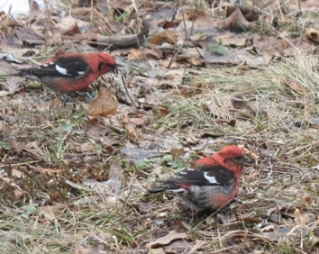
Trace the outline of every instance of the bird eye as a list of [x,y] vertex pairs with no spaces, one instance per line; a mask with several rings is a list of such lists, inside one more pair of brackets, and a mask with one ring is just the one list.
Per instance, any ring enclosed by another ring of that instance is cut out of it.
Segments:
[[233,159],[236,161],[242,161],[244,157],[242,156],[238,156]]
[[103,62],[100,62],[98,66],[98,70],[101,71],[102,71],[103,66]]

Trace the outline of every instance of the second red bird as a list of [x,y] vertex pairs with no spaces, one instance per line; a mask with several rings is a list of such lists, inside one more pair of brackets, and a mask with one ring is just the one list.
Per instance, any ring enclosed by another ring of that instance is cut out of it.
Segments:
[[237,146],[232,145],[226,147],[217,153],[209,157],[202,158],[197,160],[190,166],[177,173],[167,180],[161,181],[162,184],[154,187],[148,191],[155,193],[155,192],[168,191],[176,192],[183,200],[184,205],[195,211],[199,211],[208,209],[215,210],[225,206],[237,196],[240,185],[240,177],[243,171],[244,151]]

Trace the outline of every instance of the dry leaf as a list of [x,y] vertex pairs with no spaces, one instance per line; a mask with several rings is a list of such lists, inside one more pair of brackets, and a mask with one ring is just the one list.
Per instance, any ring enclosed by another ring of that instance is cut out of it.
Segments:
[[63,170],[62,169],[58,169],[44,168],[38,168],[35,170],[41,174],[45,174],[50,175],[56,174],[58,177],[62,172]]
[[175,160],[177,159],[185,153],[185,152],[184,148],[172,148],[170,151],[170,152],[174,159]]
[[95,151],[95,147],[91,144],[85,143],[84,144],[80,144],[72,145],[69,146],[69,149],[75,152],[80,153],[91,152]]
[[158,106],[157,108],[159,117],[164,117],[171,113],[172,112],[168,109],[161,106]]
[[203,67],[205,64],[204,60],[200,57],[199,57],[191,56],[193,57],[188,57],[186,60],[187,62],[193,66]]
[[231,6],[226,6],[226,17],[232,16],[231,15],[236,9],[240,9],[240,10],[242,14],[248,22],[249,21],[257,21],[258,19],[259,14],[254,10],[250,8],[246,7],[241,7],[243,6],[238,7],[237,5],[229,5]]
[[21,190],[14,190],[13,193],[15,197],[19,199],[20,198],[23,196],[24,196],[24,192]]
[[43,45],[45,40],[44,39],[43,35],[40,34],[33,29],[29,27],[23,27],[25,28],[21,28],[15,31],[15,36],[19,39],[21,40],[21,44],[34,45]]
[[227,119],[217,119],[216,122],[221,123],[225,123],[233,127],[235,127],[237,123],[238,122],[234,119],[229,119],[231,120]]
[[19,198],[24,195],[24,191],[22,190],[20,186],[13,182],[10,178],[6,177],[5,177],[0,174],[0,180],[4,181],[6,183],[12,187],[14,188],[13,193],[16,198]]
[[135,118],[130,118],[130,122],[136,125],[137,126],[141,126],[145,125],[145,120],[143,118],[139,117]]
[[287,42],[278,38],[270,36],[268,36],[263,33],[258,33],[260,34],[255,35],[253,41],[253,45],[256,51],[264,57],[267,61],[267,62],[271,60],[276,56],[278,56],[283,55],[286,50],[291,48],[291,45]]
[[24,173],[16,169],[12,169],[11,174],[14,178],[20,178],[24,177]]
[[231,33],[227,34],[223,34],[215,37],[215,39],[220,45],[225,46],[230,46],[243,47],[245,46],[247,42],[247,38],[239,38],[233,34]]
[[103,86],[99,91],[98,96],[91,102],[91,106],[89,110],[88,109],[88,114],[91,116],[101,116],[106,117],[113,114],[116,114],[118,106],[118,101],[115,95],[105,88]]
[[171,65],[171,60],[165,60],[161,62],[161,65],[166,68],[169,68],[170,66],[170,69],[176,69],[180,68],[181,64],[175,61],[174,60],[172,64]]
[[149,49],[145,48],[147,49],[144,49],[144,53],[147,57],[148,59],[152,58],[157,59],[163,59],[163,54],[162,50],[155,48]]
[[134,48],[129,51],[128,58],[129,61],[139,60],[154,59],[163,59],[163,54],[161,50],[156,48],[150,49],[144,48],[146,49],[134,49]]
[[145,60],[146,58],[145,54],[144,53],[141,49],[133,49],[135,48],[131,49],[128,55],[128,59],[129,61],[140,60]]
[[151,38],[149,42],[150,44],[161,45],[166,42],[167,43],[174,45],[177,41],[178,36],[177,35],[176,33],[170,30],[165,30],[155,35]]
[[319,42],[319,31],[313,28],[308,28],[306,32],[306,35],[310,40],[315,42]]
[[305,88],[300,84],[293,81],[289,81],[291,82],[285,83],[288,87],[289,89],[290,87],[290,92],[297,97],[296,95],[301,96],[299,97],[304,97],[306,93]]
[[128,117],[128,112],[125,112],[123,124],[125,129],[126,129],[129,134],[129,140],[133,142],[137,142],[138,140],[138,136],[135,129],[131,123],[130,122],[129,115]]
[[152,242],[150,242],[150,246],[151,248],[155,248],[157,247],[169,245],[172,242],[179,239],[187,239],[188,237],[189,236],[185,233],[177,233],[176,231],[172,230],[166,236],[159,238],[156,240]]
[[169,244],[169,245],[164,247],[165,254],[166,253],[188,253],[187,248],[188,246],[189,248],[189,243],[187,241],[181,240],[176,240]]
[[38,214],[43,216],[48,222],[52,222],[56,217],[57,216],[61,215],[63,208],[64,210],[66,206],[64,205],[59,205],[55,206],[43,206],[38,208]]
[[296,209],[294,210],[295,222],[298,223],[302,223],[303,221],[302,215],[301,214],[299,210],[300,209]]
[[227,29],[233,32],[241,32],[249,30],[252,28],[252,24],[247,21],[238,7],[231,15],[220,23],[220,27],[223,29]]
[[259,160],[259,156],[255,153],[251,152],[250,150],[246,148],[241,145],[238,146],[241,148],[242,148],[246,156],[250,158],[256,162]]
[[191,8],[185,8],[184,10],[185,18],[188,20],[196,20],[198,17],[205,16],[205,12],[202,10]]
[[109,180],[107,181],[112,189],[115,193],[119,193],[122,187],[122,183],[124,179],[123,169],[121,160],[117,159],[113,160],[115,161],[112,161],[108,175]]
[[258,174],[260,173],[256,172],[251,174],[247,177],[249,179],[253,179],[258,177],[260,175]]

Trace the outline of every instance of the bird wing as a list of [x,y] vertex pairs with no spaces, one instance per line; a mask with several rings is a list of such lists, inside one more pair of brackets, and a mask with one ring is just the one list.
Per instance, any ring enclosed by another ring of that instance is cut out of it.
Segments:
[[197,169],[190,168],[186,168],[174,175],[170,180],[176,183],[183,183],[203,186],[204,185],[228,185],[228,180],[234,178],[234,173],[228,170],[222,166],[218,165],[209,166],[205,165],[206,166],[200,166],[200,168],[196,170]]
[[176,191],[178,192],[183,189],[186,190],[192,186],[196,185],[197,186],[215,186],[219,185],[223,186],[227,186],[231,185],[234,181],[235,177],[236,177],[234,173],[219,165],[215,165],[211,166],[206,165],[201,167],[197,170],[192,168],[186,168],[176,174],[170,178],[164,181],[157,181],[162,183],[162,185],[156,186],[151,189],[150,192],[157,192],[167,190]]
[[25,75],[35,76],[41,79],[41,77],[46,77],[50,76],[55,77],[60,77],[79,78],[85,76],[86,73],[92,70],[89,64],[83,59],[79,57],[59,57],[53,61],[49,63],[43,64],[36,68],[24,69],[20,70],[20,74]]

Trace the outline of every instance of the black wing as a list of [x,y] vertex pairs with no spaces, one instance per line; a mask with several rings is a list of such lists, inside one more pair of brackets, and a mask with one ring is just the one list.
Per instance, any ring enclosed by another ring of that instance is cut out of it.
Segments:
[[225,186],[229,186],[235,181],[236,177],[234,173],[228,170],[221,166],[202,166],[200,170],[195,170],[186,168],[176,174],[167,180],[163,181],[157,181],[162,183],[162,185],[153,187],[149,192],[157,192],[167,190],[174,190],[178,191],[184,185],[210,186],[214,186],[218,185]]
[[197,185],[201,186],[208,185],[219,185],[226,186],[233,182],[234,177],[235,179],[235,174],[221,166],[201,166],[200,170],[194,170],[186,168],[175,175],[167,181],[172,181],[176,183],[181,183]]
[[20,75],[32,75],[38,77],[38,78],[50,76],[57,77],[63,77],[78,78],[84,76],[88,72],[93,70],[91,68],[86,61],[81,58],[77,57],[70,57],[64,58],[60,57],[53,62],[46,64],[41,65],[36,68],[24,69],[20,70]]

